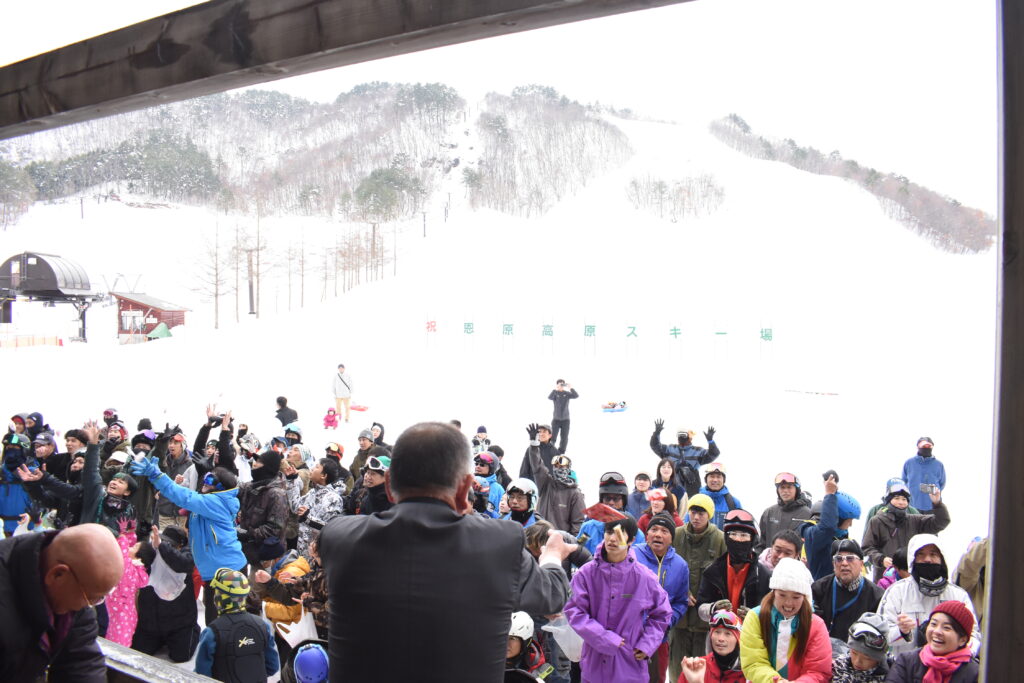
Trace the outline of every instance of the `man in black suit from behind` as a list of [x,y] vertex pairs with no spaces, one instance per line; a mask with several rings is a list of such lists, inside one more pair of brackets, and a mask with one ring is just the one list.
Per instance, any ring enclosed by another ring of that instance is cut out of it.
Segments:
[[536,561],[525,547],[523,529],[518,523],[491,519],[473,513],[468,497],[473,481],[471,451],[466,437],[452,425],[422,422],[407,429],[395,442],[386,482],[389,497],[397,504],[388,511],[366,516],[342,516],[330,521],[320,535],[319,550],[326,575],[330,608],[329,648],[331,681],[410,681],[448,683],[498,683],[502,682],[512,611],[525,611],[534,616],[558,614],[567,599],[569,587],[560,563],[576,546],[566,545],[554,531]]

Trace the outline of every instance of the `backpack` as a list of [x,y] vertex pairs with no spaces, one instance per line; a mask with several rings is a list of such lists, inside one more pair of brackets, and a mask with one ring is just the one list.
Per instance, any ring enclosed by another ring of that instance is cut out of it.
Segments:
[[212,670],[213,678],[226,683],[245,683],[266,682],[265,648],[276,646],[268,638],[266,625],[259,617],[246,613],[232,613],[219,616],[210,626],[216,638],[216,646]]

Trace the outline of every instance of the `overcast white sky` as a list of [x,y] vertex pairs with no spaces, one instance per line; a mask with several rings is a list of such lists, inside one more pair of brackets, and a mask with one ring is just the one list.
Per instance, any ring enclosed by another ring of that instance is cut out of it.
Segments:
[[[705,121],[735,111],[759,132],[840,153],[883,171],[893,171],[994,214],[997,204],[997,122],[996,3],[971,0],[863,0],[853,2],[810,0],[698,0],[688,3],[418,53],[275,82],[265,86],[325,102],[362,81],[447,82],[472,100],[490,89],[505,92],[518,84],[548,84],[580,102],[602,101],[664,119]],[[54,0],[34,3],[5,3],[0,11],[0,64],[5,64],[194,3],[187,0],[97,0]]]

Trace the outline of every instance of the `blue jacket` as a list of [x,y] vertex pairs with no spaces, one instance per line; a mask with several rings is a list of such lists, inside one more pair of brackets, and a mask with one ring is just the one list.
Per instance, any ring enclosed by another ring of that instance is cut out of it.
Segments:
[[[732,509],[741,508],[742,505],[739,499],[731,495],[726,485],[721,490],[714,492],[704,486],[700,488],[699,492],[708,496],[714,501],[715,507],[715,513],[711,520],[714,525],[720,529],[723,527],[725,515]],[[729,497],[732,499],[732,507],[729,506]]]
[[499,482],[495,473],[483,478],[489,483],[488,501],[493,505],[495,511],[499,509],[501,500],[505,493],[505,489]]
[[649,503],[646,498],[646,493],[634,489],[632,493],[628,496],[627,503],[627,510],[630,515],[637,519],[642,516],[643,512],[649,507]]
[[[603,542],[604,534],[604,522],[593,519],[589,519],[583,522],[576,540],[581,539],[585,533],[589,538],[583,545],[593,556],[597,551],[597,547]],[[638,529],[635,543],[642,543],[646,540],[642,531]]]
[[[217,638],[211,628],[207,627],[202,631],[196,652],[194,672],[212,677],[214,660],[216,652]],[[264,651],[265,661],[265,670],[268,677],[276,673],[280,667],[280,660],[273,633],[269,624],[264,620],[264,625],[268,634],[268,644]]]
[[911,495],[911,505],[922,512],[930,511],[933,506],[928,494],[920,490],[920,484],[936,484],[940,490],[944,489],[946,481],[946,476],[943,463],[933,456],[927,457],[916,455],[905,462],[902,472],[902,478],[908,485]]
[[[18,523],[17,519],[19,515],[30,512],[34,507],[33,502],[17,473],[4,466],[0,466],[0,513],[3,517],[3,531],[10,536],[16,530]],[[27,461],[30,470],[34,471],[37,469],[31,461]],[[34,528],[34,522],[29,522],[29,529]]]
[[822,510],[820,518],[817,524],[807,523],[801,529],[807,561],[807,565],[815,581],[834,572],[831,555],[831,545],[834,540],[848,537],[848,530],[838,530],[839,517],[838,512],[838,498],[836,494],[826,494],[822,500]]
[[634,552],[639,562],[648,567],[657,577],[660,584],[668,594],[673,614],[670,629],[684,615],[688,607],[689,585],[689,568],[685,560],[670,546],[666,554],[660,562],[650,547],[646,543],[634,544]]
[[190,510],[189,527],[190,544],[196,566],[203,581],[211,580],[219,568],[242,569],[248,562],[241,549],[241,544],[238,539],[235,521],[240,507],[237,488],[224,491],[201,494],[176,484],[164,473],[152,482],[163,498],[172,501],[177,507]]

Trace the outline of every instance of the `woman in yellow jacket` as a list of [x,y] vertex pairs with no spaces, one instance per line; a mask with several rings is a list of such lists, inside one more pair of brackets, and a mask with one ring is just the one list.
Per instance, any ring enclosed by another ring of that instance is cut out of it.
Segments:
[[777,565],[770,580],[770,591],[759,606],[748,613],[744,621],[740,642],[740,658],[744,675],[752,683],[782,683],[789,681],[804,683],[826,683],[832,679],[832,649],[827,629],[823,621],[812,613],[811,602],[812,576],[804,564],[792,558],[783,558]]

